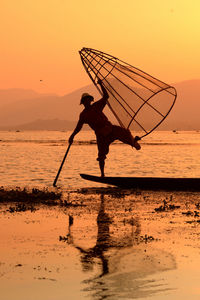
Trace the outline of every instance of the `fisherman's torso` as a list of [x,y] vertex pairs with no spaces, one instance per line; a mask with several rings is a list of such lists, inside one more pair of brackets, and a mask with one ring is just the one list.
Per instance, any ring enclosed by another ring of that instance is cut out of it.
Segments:
[[83,123],[87,124],[94,130],[96,134],[100,134],[111,130],[108,129],[112,127],[112,125],[108,119],[102,111],[102,110],[97,107],[94,102],[94,104],[90,105],[90,107],[84,109],[80,116],[81,119]]

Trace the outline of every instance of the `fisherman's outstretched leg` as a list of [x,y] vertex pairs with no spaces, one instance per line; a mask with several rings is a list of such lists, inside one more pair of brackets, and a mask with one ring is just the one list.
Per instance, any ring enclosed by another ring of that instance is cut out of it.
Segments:
[[137,142],[141,139],[138,137],[133,137],[129,129],[126,129],[119,126],[115,126],[114,124],[113,129],[113,133],[115,137],[115,139],[117,139],[126,144],[128,144],[135,148],[136,150],[140,150],[141,148],[140,144]]

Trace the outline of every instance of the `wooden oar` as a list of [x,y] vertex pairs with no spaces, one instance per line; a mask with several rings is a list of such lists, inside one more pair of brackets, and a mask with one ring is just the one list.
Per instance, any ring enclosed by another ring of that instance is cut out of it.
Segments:
[[53,183],[53,186],[56,187],[56,185],[59,175],[61,171],[66,158],[70,148],[71,144],[69,144],[67,150],[65,154],[62,162],[59,169],[57,174]]

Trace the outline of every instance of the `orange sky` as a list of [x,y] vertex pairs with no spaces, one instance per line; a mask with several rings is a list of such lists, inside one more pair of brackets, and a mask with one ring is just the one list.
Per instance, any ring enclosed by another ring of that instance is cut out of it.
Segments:
[[82,66],[78,51],[83,47],[89,47],[103,51],[113,55],[168,83],[191,79],[200,79],[200,61],[199,57],[200,49],[200,0],[170,0],[166,1],[154,0],[104,0],[100,1],[94,0],[72,0],[0,0],[0,36],[1,40],[0,55],[0,64],[1,68],[0,79],[0,89],[9,88],[28,88],[44,93],[48,92],[61,94],[66,94],[78,88],[91,83]]

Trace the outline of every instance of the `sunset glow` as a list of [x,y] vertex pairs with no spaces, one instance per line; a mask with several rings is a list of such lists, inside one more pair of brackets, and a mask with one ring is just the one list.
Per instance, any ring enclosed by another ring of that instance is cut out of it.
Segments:
[[90,83],[89,79],[82,67],[78,52],[83,47],[91,47],[114,55],[168,83],[172,83],[184,80],[200,78],[200,62],[199,58],[200,40],[200,20],[199,16],[200,4],[199,0],[178,0],[165,2],[157,0],[143,0],[139,1],[127,0],[123,1],[109,0],[96,1],[88,0],[84,1],[50,0],[2,0],[0,6],[1,25],[0,29],[1,43],[0,58],[1,72],[0,89],[17,88],[31,89],[44,93],[56,93],[63,95]]
[[169,300],[200,299],[199,271],[200,185],[200,58],[200,0],[99,0],[0,0],[0,154],[0,254],[1,300],[61,300],[134,299]]

